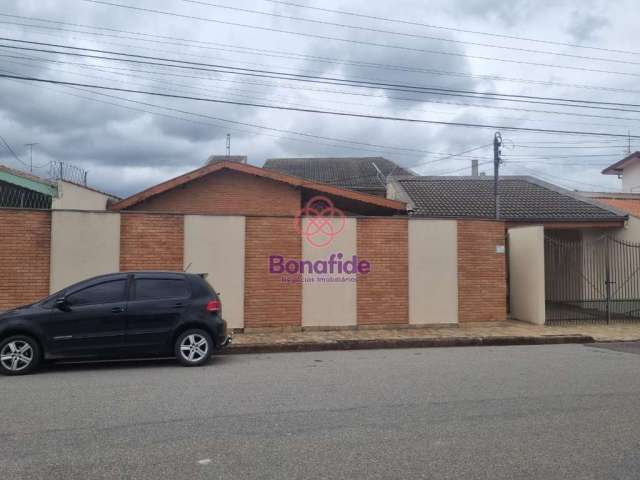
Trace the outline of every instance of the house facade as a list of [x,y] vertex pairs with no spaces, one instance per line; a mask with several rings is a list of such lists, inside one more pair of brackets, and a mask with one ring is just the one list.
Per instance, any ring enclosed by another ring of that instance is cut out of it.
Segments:
[[0,308],[8,308],[37,299],[81,279],[106,272],[142,270],[184,270],[204,273],[221,294],[224,315],[233,329],[273,329],[356,328],[504,320],[506,316],[505,223],[488,219],[430,219],[408,217],[405,202],[320,183],[233,161],[218,161],[112,204],[107,211],[1,209],[0,266],[7,274],[0,279]]

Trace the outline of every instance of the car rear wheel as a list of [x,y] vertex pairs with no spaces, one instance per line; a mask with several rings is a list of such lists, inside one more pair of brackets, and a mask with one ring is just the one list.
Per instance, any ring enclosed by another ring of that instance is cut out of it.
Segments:
[[204,364],[210,359],[213,349],[213,342],[210,335],[204,330],[200,329],[190,329],[178,336],[175,345],[175,356],[184,366],[199,366]]
[[30,373],[37,368],[41,360],[41,353],[39,345],[32,337],[24,335],[17,335],[6,338],[0,342],[0,373],[7,375],[22,375]]

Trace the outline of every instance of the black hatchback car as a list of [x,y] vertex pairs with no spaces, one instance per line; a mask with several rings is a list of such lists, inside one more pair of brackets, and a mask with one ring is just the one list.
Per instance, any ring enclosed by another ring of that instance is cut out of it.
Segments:
[[229,344],[226,322],[221,318],[221,300],[202,275],[177,272],[140,272],[116,273],[96,277],[77,283],[38,302],[0,313],[0,373],[15,375],[30,373],[45,359],[67,359],[158,356],[174,356],[185,366],[198,366],[207,362],[213,352]]

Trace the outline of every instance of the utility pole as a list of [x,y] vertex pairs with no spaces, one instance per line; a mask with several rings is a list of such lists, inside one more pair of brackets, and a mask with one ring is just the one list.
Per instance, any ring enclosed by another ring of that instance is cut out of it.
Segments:
[[33,150],[33,146],[37,145],[38,143],[36,142],[34,143],[30,143],[24,144],[24,145],[29,147],[30,151],[30,171],[32,174],[33,170],[33,154],[32,156]]
[[226,153],[227,157],[230,157],[231,138],[231,137],[232,136],[228,133],[226,136]]
[[631,152],[631,141],[630,128],[628,131],[628,138],[627,153],[630,154]]
[[501,161],[500,157],[501,153],[500,148],[502,144],[502,138],[500,132],[496,132],[494,136],[493,146],[494,148],[494,191],[495,213],[495,218],[498,219],[500,218],[500,199],[498,187],[499,175],[499,168]]

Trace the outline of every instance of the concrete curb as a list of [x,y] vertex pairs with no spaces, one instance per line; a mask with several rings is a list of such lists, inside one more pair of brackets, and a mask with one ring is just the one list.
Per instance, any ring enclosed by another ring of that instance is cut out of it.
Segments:
[[483,346],[532,345],[561,344],[582,344],[595,342],[593,337],[585,335],[548,335],[544,336],[498,336],[476,337],[415,338],[391,339],[358,339],[328,340],[324,342],[300,342],[257,344],[233,344],[221,352],[226,354],[267,353],[342,350],[378,349],[417,348]]

